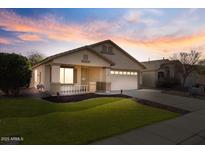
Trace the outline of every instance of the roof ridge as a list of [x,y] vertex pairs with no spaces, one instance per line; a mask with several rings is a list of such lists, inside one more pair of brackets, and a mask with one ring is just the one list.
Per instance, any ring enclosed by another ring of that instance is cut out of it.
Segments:
[[160,60],[155,60],[145,61],[141,61],[141,63],[152,62],[163,61],[167,61],[165,60],[171,61],[168,59],[158,59]]

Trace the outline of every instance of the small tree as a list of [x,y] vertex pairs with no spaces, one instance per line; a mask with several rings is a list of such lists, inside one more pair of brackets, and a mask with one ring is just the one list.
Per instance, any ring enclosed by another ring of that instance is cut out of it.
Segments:
[[30,81],[31,77],[31,68],[29,60],[25,57],[17,54],[11,53],[13,54],[5,53],[0,53],[0,89],[7,95],[18,95],[19,91],[20,88],[23,87],[29,86]]
[[182,79],[183,77],[182,86],[184,87],[187,77],[195,70],[197,69],[197,68],[196,64],[198,63],[201,56],[201,52],[199,52],[195,49],[190,50],[192,51],[186,52],[181,52],[178,54],[174,54],[173,57],[170,58],[174,60],[179,60],[182,64]]
[[38,53],[32,53],[32,54],[28,56],[29,62],[30,60],[31,66],[32,66],[36,64],[44,59],[44,56],[42,54]]

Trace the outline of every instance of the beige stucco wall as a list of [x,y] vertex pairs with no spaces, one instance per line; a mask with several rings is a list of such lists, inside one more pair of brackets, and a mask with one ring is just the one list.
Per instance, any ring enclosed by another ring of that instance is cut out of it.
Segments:
[[[95,47],[95,51],[96,50],[105,57],[115,63],[115,65],[110,67],[110,63],[97,55],[94,53],[86,49],[79,52],[75,52],[55,59],[50,62],[46,64],[41,65],[34,69],[33,68],[33,72],[36,68],[39,71],[37,72],[41,71],[41,83],[44,84],[47,90],[51,90],[54,94],[59,88],[60,82],[60,68],[61,64],[74,67],[77,71],[77,82],[76,84],[80,85],[81,83],[81,73],[82,67],[88,67],[89,69],[89,82],[95,82],[99,81],[106,82],[111,82],[110,77],[110,70],[112,69],[127,70],[135,70],[139,72],[142,68],[142,67],[130,58],[125,54],[113,46],[113,51],[114,55],[110,55],[104,54],[101,53],[102,46],[100,45]],[[88,55],[88,58],[89,62],[82,62],[83,58],[83,55]]]
[[91,82],[104,81],[103,74],[104,69],[99,67],[94,68],[94,67],[90,68],[89,69],[89,82]]
[[[113,47],[112,52],[113,50],[113,55],[105,54],[101,53],[102,49],[102,45],[99,45],[94,47],[93,46],[94,50],[99,51],[97,52],[101,54],[115,63],[115,65],[110,68],[117,69],[134,70],[140,70],[142,69],[139,64],[135,64],[137,63],[135,62],[130,58],[122,52],[116,48],[117,47],[112,46]],[[111,46],[112,45],[108,43],[107,43],[103,45]]]
[[60,65],[52,65],[51,68],[51,82],[54,83],[60,83]]
[[[88,50],[83,50],[83,51],[72,53],[65,56],[60,57],[53,60],[53,63],[65,64],[72,65],[77,65],[92,66],[96,66],[103,67],[101,66],[107,67],[111,66],[109,65],[111,64],[101,58],[95,54]],[[88,55],[88,59],[90,62],[88,63],[82,62],[83,58],[83,55]]]
[[44,81],[45,88],[46,90],[50,90],[51,76],[51,66],[49,65],[45,65],[45,83]]
[[156,87],[156,82],[157,76],[155,71],[150,71],[146,72],[142,72],[141,76],[142,74],[142,86],[145,87]]
[[[41,65],[37,67],[32,70],[32,75],[31,84],[32,82],[31,86],[34,87],[35,87],[39,84],[45,84],[45,65],[43,65],[45,64]],[[35,72],[34,74],[35,70],[37,70],[37,76],[38,74],[37,81],[34,80],[35,76]],[[41,82],[40,80],[40,76],[39,78],[40,75],[40,71],[41,73]]]

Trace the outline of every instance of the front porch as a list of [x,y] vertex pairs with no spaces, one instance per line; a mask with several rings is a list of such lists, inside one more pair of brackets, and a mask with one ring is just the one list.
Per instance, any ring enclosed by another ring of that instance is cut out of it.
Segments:
[[110,69],[111,68],[102,67],[86,66],[74,65],[76,66],[60,65],[52,65],[51,68],[51,78],[50,89],[51,95],[58,95],[62,96],[67,95],[75,95],[89,93],[101,92],[105,92],[110,91],[110,86],[111,84],[109,79]]

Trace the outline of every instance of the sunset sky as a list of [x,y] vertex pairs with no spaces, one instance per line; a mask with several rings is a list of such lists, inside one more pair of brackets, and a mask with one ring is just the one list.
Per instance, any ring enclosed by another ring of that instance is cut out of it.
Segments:
[[27,55],[35,51],[42,53],[46,56],[49,56],[61,52],[85,45],[108,39],[112,40],[138,60],[141,61],[145,61],[149,58],[152,60],[157,59],[168,58],[176,52],[187,50],[191,48],[199,48],[205,59],[205,9],[0,9],[0,52],[13,52]]

